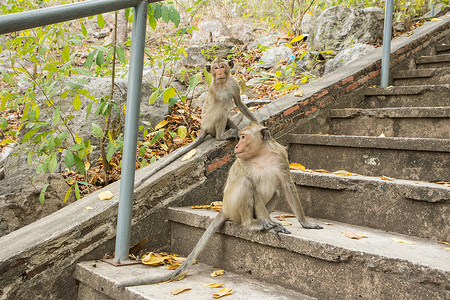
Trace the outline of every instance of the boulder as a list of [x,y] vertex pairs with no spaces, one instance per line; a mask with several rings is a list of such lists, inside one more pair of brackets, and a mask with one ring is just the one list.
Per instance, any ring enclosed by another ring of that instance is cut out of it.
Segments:
[[327,74],[346,65],[351,62],[373,51],[375,48],[374,46],[365,44],[355,44],[339,52],[334,58],[330,60],[325,63],[325,69],[324,74]]
[[198,26],[198,31],[194,31],[190,43],[193,45],[215,42],[219,37],[224,36],[230,36],[230,31],[224,23],[219,20],[211,20],[202,22]]
[[313,51],[319,51],[330,50],[339,51],[353,44],[361,43],[374,45],[382,41],[383,29],[384,12],[381,8],[371,7],[363,9],[357,8],[350,8],[344,5],[338,5],[326,9],[318,18],[315,26],[308,39],[308,50]]
[[265,69],[269,69],[276,65],[279,61],[286,59],[289,59],[293,54],[292,49],[288,47],[283,45],[284,46],[270,48],[265,51],[260,59],[261,65],[260,67]]

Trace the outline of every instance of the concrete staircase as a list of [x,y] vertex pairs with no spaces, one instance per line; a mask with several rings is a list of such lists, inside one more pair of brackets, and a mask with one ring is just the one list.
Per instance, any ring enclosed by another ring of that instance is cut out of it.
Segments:
[[[435,55],[415,59],[415,69],[395,71],[392,75],[393,86],[386,88],[367,87],[363,96],[355,107],[330,110],[326,127],[321,134],[312,133],[306,134],[291,133],[288,137],[290,161],[304,164],[306,171],[291,171],[308,216],[324,226],[324,230],[304,230],[294,218],[286,217],[292,234],[282,236],[280,241],[271,234],[250,232],[228,221],[199,258],[199,262],[185,279],[163,285],[142,286],[118,290],[113,286],[132,276],[155,276],[166,271],[164,267],[149,269],[141,265],[127,267],[127,272],[99,261],[94,268],[88,262],[77,265],[75,276],[80,282],[79,299],[209,299],[217,290],[204,289],[201,284],[214,282],[225,283],[224,287],[233,287],[233,294],[226,299],[450,299],[450,246],[440,242],[450,242],[450,186],[444,182],[450,182],[450,48],[448,43],[436,47]],[[182,207],[169,209],[168,218],[171,223],[171,246],[174,253],[187,256],[217,212]],[[225,277],[209,278],[213,267],[225,268]],[[171,290],[188,286],[193,289],[176,296],[170,294]],[[284,202],[271,217],[290,210]],[[363,235],[361,239],[352,239],[343,234],[348,232]]]

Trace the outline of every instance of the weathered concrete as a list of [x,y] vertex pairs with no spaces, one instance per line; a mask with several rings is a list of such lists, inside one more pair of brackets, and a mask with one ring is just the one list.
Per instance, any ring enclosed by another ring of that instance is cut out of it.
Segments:
[[[296,291],[284,288],[272,283],[264,283],[232,272],[226,271],[224,275],[215,278],[211,278],[210,274],[217,269],[207,265],[199,263],[191,267],[187,276],[181,281],[170,282],[165,284],[159,284],[130,287],[118,290],[114,286],[124,280],[135,277],[144,277],[155,276],[170,271],[162,267],[150,267],[141,264],[121,267],[116,267],[100,261],[87,261],[77,265],[75,273],[75,277],[81,282],[78,300],[89,300],[93,299],[108,300],[116,299],[121,300],[141,300],[150,299],[155,300],[178,299],[212,299],[212,294],[216,293],[222,288],[210,288],[201,285],[215,282],[223,284],[224,287],[233,289],[233,294],[225,297],[228,299],[272,299],[289,300],[293,299],[304,300],[311,300],[315,298],[306,296]],[[171,291],[189,287],[192,289],[177,295],[172,295]],[[91,266],[95,263],[95,267]]]
[[359,107],[367,108],[390,107],[425,107],[450,106],[450,84],[440,84],[442,85],[418,86],[397,86],[399,87],[392,86],[385,88],[367,88],[365,91],[365,98],[364,103]]
[[[323,173],[300,171],[291,171],[307,215],[317,217],[394,232],[427,238],[439,241],[446,241],[450,240],[449,226],[450,222],[450,188],[439,184],[396,179],[392,180],[384,180],[379,177],[357,176],[343,176],[330,173]],[[290,211],[289,206],[284,203],[279,209]]]
[[401,70],[393,72],[392,75],[394,85],[399,86],[423,85],[444,84],[450,82],[450,68],[428,68],[426,69],[421,69]]
[[[333,225],[325,225],[323,230],[307,230],[302,228],[294,218],[287,218],[293,225],[287,227],[293,234],[281,236],[281,242],[271,233],[254,233],[228,221],[213,238],[211,243],[199,257],[199,261],[254,278],[281,285],[321,299],[448,299],[450,295],[450,253],[444,249],[445,245],[413,237],[390,233],[365,227],[345,224],[333,221]],[[185,255],[193,248],[210,220],[216,213],[211,211],[177,208],[170,210],[169,217],[172,222],[172,240],[173,250],[177,253]],[[348,231],[368,236],[359,240],[349,239],[342,233]],[[394,242],[393,238],[411,242],[415,245]]]
[[432,68],[439,67],[437,68],[444,67],[450,67],[450,54],[441,54],[439,55],[427,56],[423,56],[416,59],[417,68],[421,69],[424,68]]
[[291,161],[300,163],[311,169],[323,169],[330,171],[345,170],[367,176],[386,176],[404,179],[430,181],[450,181],[450,139],[442,139],[401,138],[383,137],[342,136],[302,134],[303,135],[289,135],[290,141],[289,153]]
[[450,139],[450,107],[431,107],[411,108],[389,108],[367,109],[352,108],[346,109],[334,109],[330,110],[330,129],[329,133],[335,135],[352,135],[375,136],[383,134],[387,137],[408,137],[425,138]]

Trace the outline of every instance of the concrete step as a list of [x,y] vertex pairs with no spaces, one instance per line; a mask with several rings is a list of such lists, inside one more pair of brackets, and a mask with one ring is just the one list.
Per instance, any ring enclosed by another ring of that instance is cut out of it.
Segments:
[[417,57],[415,61],[418,69],[427,68],[433,68],[450,67],[450,54],[439,54],[437,55],[427,56],[423,56],[418,58]]
[[290,134],[287,138],[289,145],[289,155],[291,161],[300,163],[311,169],[324,169],[329,171],[344,170],[368,176],[385,176],[404,179],[428,181],[450,181],[450,139],[411,138],[385,137],[345,136],[302,134]]
[[450,53],[450,44],[442,43],[441,45],[437,45],[436,48],[436,52],[439,54],[443,54]]
[[383,133],[386,137],[406,137],[429,138],[437,138],[450,139],[450,106],[448,107],[415,107],[364,109],[357,108],[339,109],[331,109],[329,113],[330,121],[330,134],[337,135],[377,136]]
[[421,69],[401,70],[392,72],[393,84],[396,86],[403,86],[422,85],[445,84],[450,84],[450,68],[430,68],[428,69]]
[[[302,228],[294,217],[285,219],[293,224],[287,227],[293,234],[282,235],[280,240],[270,233],[253,232],[228,221],[200,256],[199,261],[260,280],[284,286],[321,299],[450,299],[450,252],[445,250],[446,245],[415,237],[406,236],[374,229],[332,221],[332,225],[326,225],[322,220],[316,220],[325,227],[321,230],[307,230]],[[173,251],[186,256],[193,248],[216,212],[205,210],[196,210],[188,208],[171,208],[168,215],[171,222]],[[347,238],[342,232],[352,232],[368,236],[359,240]],[[275,211],[272,217],[280,213]]]
[[[312,217],[328,219],[351,224],[370,227],[378,229],[432,239],[436,241],[450,241],[450,236],[449,226],[450,222],[450,185],[395,179],[390,179],[378,177],[338,175],[334,173],[328,173],[309,171],[302,171],[292,170],[292,174],[307,215]],[[289,211],[289,206],[284,202],[278,209]]]
[[409,86],[392,86],[385,88],[367,88],[364,92],[365,98],[361,106],[363,108],[397,107],[437,107],[450,106],[450,84],[439,84],[441,85]]
[[[221,288],[210,288],[201,285],[212,283],[222,283],[224,287],[232,289],[233,294],[225,297],[225,299],[283,299],[287,300],[296,299],[302,300],[315,299],[304,295],[296,291],[279,286],[275,284],[264,283],[246,276],[227,271],[220,277],[212,278],[209,274],[218,269],[201,263],[194,265],[189,269],[189,274],[182,280],[169,283],[129,287],[122,289],[116,288],[115,285],[125,279],[136,277],[146,277],[160,274],[164,272],[170,272],[164,267],[151,267],[140,264],[116,267],[101,261],[91,262],[87,261],[77,264],[74,277],[79,281],[78,300],[148,300],[187,299],[208,300],[213,299],[212,295],[219,292]],[[173,296],[172,291],[188,287],[192,289]],[[95,267],[91,266],[94,262]]]

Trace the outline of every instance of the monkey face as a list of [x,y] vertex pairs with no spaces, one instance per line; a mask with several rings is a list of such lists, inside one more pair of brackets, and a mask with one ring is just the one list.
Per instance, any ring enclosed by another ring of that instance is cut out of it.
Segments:
[[217,82],[225,82],[227,79],[227,75],[229,74],[229,70],[228,65],[227,65],[224,63],[219,63],[221,64],[216,64],[212,66],[212,74]]

